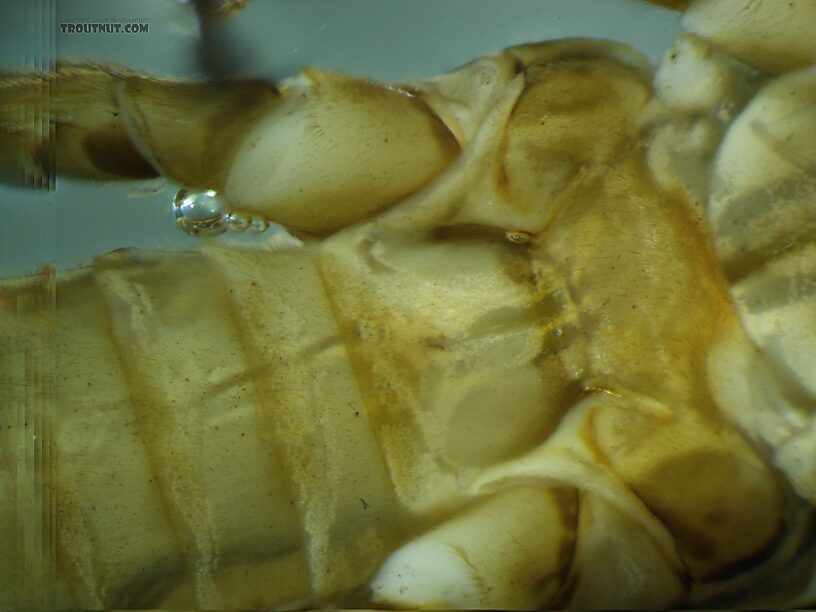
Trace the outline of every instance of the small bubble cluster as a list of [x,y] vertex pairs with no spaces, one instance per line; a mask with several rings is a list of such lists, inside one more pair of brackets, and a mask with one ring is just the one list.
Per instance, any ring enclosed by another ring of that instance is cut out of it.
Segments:
[[172,204],[172,212],[178,226],[187,233],[193,236],[216,236],[228,231],[239,233],[249,230],[254,233],[263,233],[270,227],[270,222],[264,218],[229,210],[221,197],[216,191],[211,189],[195,191],[184,188],[178,191],[174,197]]

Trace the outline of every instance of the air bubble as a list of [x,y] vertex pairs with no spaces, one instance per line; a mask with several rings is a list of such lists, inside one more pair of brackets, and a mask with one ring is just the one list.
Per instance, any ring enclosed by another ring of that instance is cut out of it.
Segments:
[[506,239],[512,243],[517,244],[525,244],[529,243],[531,239],[531,235],[529,233],[520,231],[514,231],[510,230],[505,232]]
[[250,231],[257,233],[262,233],[266,231],[270,226],[270,222],[266,219],[262,217],[253,217],[249,227]]
[[227,231],[241,233],[249,230],[253,233],[261,234],[270,228],[270,222],[265,218],[235,211],[230,211],[222,199],[216,191],[211,189],[199,191],[180,189],[175,196],[172,205],[173,215],[178,225],[187,233],[194,236],[214,236],[222,234]]
[[175,196],[172,205],[173,213],[177,223],[188,234],[196,236],[207,235],[218,235],[226,231],[228,217],[226,207],[216,191],[210,189],[202,191],[192,191],[185,189],[180,189]]
[[240,213],[230,213],[226,218],[227,229],[236,232],[242,232],[247,230],[251,225],[251,218],[247,215]]

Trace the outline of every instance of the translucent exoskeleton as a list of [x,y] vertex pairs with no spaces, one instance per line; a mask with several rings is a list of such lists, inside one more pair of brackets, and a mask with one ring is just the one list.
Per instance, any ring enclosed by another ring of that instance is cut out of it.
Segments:
[[[802,607],[816,604],[816,6],[811,0],[682,1],[684,30],[657,68],[625,44],[576,38],[513,47],[431,80],[386,85],[313,67],[276,87],[261,81],[210,83],[172,81],[102,65],[63,65],[41,78],[7,76],[0,87],[0,161],[33,177],[46,163],[38,117],[21,123],[19,109],[50,87],[57,171],[99,180],[161,175],[186,187],[174,204],[187,231],[203,235],[195,252],[115,251],[82,268],[0,282],[0,542],[16,542],[13,554],[0,554],[0,609],[30,608],[44,590],[57,609],[145,608],[210,609],[365,607],[412,608],[630,608],[747,606]],[[229,228],[264,233],[271,220],[289,232],[246,244],[209,237]],[[25,556],[27,538],[38,528],[50,534],[54,558]],[[19,440],[32,434],[19,415],[31,413],[44,422],[38,456]],[[38,486],[52,497],[39,516],[22,516]]]

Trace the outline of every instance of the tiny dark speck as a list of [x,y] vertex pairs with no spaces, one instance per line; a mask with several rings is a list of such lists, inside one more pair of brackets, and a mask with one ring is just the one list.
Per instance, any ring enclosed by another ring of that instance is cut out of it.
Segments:
[[364,510],[367,510],[369,506],[369,504],[362,498],[360,498],[360,500]]

